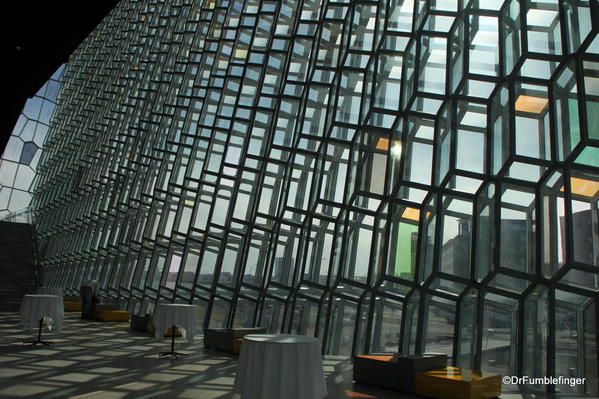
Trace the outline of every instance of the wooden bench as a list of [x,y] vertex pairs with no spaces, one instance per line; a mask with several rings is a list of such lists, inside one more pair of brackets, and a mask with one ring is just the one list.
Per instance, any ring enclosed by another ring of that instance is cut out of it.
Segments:
[[353,377],[356,382],[398,391],[409,393],[414,393],[414,381],[417,372],[441,368],[447,366],[447,356],[444,354],[421,354],[419,355],[359,355],[353,357]]
[[446,367],[441,369],[417,373],[415,383],[415,394],[423,396],[441,399],[489,399],[498,397],[501,393],[501,376],[498,374],[494,374],[482,371],[474,371],[467,369],[462,369],[455,367]]
[[124,310],[96,310],[95,315],[96,319],[103,321],[110,321],[129,322],[130,313]]
[[204,329],[204,343],[205,347],[227,352],[239,354],[242,339],[245,335],[252,334],[263,334],[267,332],[266,328],[258,327],[252,328],[222,328]]
[[64,310],[70,312],[81,311],[81,302],[79,301],[64,301]]

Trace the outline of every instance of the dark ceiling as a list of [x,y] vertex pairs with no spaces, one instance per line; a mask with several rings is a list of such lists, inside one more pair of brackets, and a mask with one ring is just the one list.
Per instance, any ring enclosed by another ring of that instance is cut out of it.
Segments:
[[5,115],[2,119],[2,130],[0,134],[0,154],[2,153],[23,107],[27,99],[33,96],[61,65],[67,61],[69,56],[118,2],[118,0],[77,1],[69,0],[44,1],[20,0],[9,2],[2,6],[4,38],[4,65],[5,69],[3,82],[5,103],[4,109]]

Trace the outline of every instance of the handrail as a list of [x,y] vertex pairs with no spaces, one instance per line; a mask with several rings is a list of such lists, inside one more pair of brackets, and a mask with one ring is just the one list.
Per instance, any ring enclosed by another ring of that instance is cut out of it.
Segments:
[[0,218],[0,222],[25,223],[28,224],[34,224],[34,210],[30,207],[26,207],[14,213],[11,213],[2,218]]

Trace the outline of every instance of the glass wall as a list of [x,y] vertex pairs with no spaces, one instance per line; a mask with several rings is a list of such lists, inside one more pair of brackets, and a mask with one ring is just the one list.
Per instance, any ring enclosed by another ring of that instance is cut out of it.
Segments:
[[7,143],[0,161],[0,219],[7,218],[26,210],[29,206],[32,198],[33,184],[42,151],[43,144],[47,136],[50,122],[58,99],[64,66],[63,64],[33,97],[27,100]]
[[265,325],[270,331],[313,335],[321,338],[325,354],[446,352],[452,364],[508,374],[587,377],[584,387],[548,386],[549,390],[597,395],[597,296],[599,289],[599,50],[597,2],[579,0],[534,2],[513,0],[263,1],[253,0],[125,1],[120,4],[72,55],[65,71],[63,91],[40,163],[34,198],[39,233],[47,246],[43,263],[45,285],[59,285],[76,294],[83,280],[99,279],[102,293],[136,313],[151,312],[158,301],[195,303],[205,327]]

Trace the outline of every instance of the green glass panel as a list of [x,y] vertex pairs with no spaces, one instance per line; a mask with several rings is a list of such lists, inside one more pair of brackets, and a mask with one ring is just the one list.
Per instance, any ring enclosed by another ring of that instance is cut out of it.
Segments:
[[570,136],[570,148],[573,149],[580,141],[580,127],[578,111],[578,103],[577,99],[568,99],[567,103],[569,120],[570,122],[570,128],[569,132]]
[[418,226],[405,223],[400,223],[399,232],[397,240],[397,248],[395,268],[394,272],[396,276],[408,279],[412,279],[415,265],[416,247]]
[[599,148],[595,147],[586,147],[580,154],[576,159],[576,163],[595,167],[599,167]]
[[587,114],[588,132],[589,138],[594,139],[599,139],[599,102],[587,100],[586,102],[587,108]]

